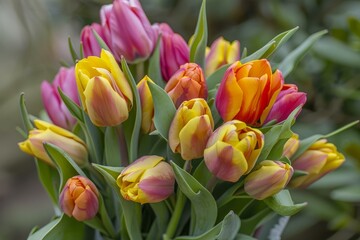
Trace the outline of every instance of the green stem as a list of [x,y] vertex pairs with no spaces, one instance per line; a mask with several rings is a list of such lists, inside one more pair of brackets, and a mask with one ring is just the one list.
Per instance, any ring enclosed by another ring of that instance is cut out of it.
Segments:
[[243,186],[244,182],[244,180],[241,180],[235,184],[225,191],[217,200],[217,204],[218,208],[219,208],[229,202],[237,191]]
[[177,195],[177,199],[174,211],[171,218],[165,234],[163,237],[164,240],[167,240],[172,239],[177,229],[178,224],[182,214],[186,201],[186,196],[182,193],[180,189],[178,189]]
[[136,82],[139,82],[144,76],[144,62],[140,62],[136,64]]

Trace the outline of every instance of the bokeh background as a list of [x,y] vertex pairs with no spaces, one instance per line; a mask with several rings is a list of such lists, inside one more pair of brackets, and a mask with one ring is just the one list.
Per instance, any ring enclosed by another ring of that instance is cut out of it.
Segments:
[[[20,92],[24,92],[28,109],[31,114],[38,115],[42,108],[40,96],[40,83],[44,80],[52,81],[62,62],[72,63],[67,43],[69,36],[77,48],[82,27],[93,22],[99,22],[99,10],[101,6],[112,2],[107,0],[0,0],[0,6],[0,157],[0,239],[25,239],[32,227],[36,225],[42,226],[51,219],[53,212],[48,198],[37,178],[35,166],[31,158],[18,150],[17,143],[23,139],[15,128],[22,125],[18,105]],[[273,62],[279,61],[311,34],[324,29],[328,29],[328,34],[316,43],[285,81],[298,84],[300,90],[308,93],[308,101],[294,128],[302,138],[317,133],[327,133],[354,120],[360,119],[360,0],[315,0],[287,1],[207,0],[209,43],[218,37],[223,36],[229,40],[240,39],[242,50],[245,46],[249,53],[256,51],[276,35],[296,26],[301,27],[287,44],[280,49],[272,59]],[[358,239],[360,231],[360,129],[358,125],[348,130],[330,138],[346,156],[347,162],[337,171],[327,176],[307,190],[293,192],[294,202],[309,201],[309,206],[299,214],[291,218],[284,235],[284,239],[350,239]],[[143,7],[151,22],[167,22],[188,41],[194,30],[201,0],[142,0]]]

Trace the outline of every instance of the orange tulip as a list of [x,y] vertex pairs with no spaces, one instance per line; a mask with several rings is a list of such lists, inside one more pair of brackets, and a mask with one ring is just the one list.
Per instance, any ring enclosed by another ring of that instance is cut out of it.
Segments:
[[231,65],[226,71],[219,88],[216,97],[216,106],[220,115],[224,121],[227,121],[235,119],[242,121],[251,126],[262,126],[270,111],[281,89],[282,89],[283,79],[281,72],[278,70],[273,73],[272,72],[270,64],[265,58],[261,60],[256,60],[243,64],[238,61]]

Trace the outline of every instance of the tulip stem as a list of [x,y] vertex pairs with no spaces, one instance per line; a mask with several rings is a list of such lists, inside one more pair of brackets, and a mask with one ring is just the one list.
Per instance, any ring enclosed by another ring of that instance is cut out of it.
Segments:
[[144,62],[139,62],[141,63],[136,64],[136,83],[138,83],[144,76]]
[[117,131],[119,138],[119,144],[121,160],[121,166],[127,166],[129,163],[128,152],[127,145],[123,129],[122,125],[120,125],[117,127]]
[[163,237],[163,240],[167,240],[172,239],[177,229],[178,224],[180,219],[182,215],[183,209],[185,205],[186,201],[186,197],[185,196],[180,189],[178,189],[177,194],[177,199],[173,214],[171,218],[168,226],[166,232]]

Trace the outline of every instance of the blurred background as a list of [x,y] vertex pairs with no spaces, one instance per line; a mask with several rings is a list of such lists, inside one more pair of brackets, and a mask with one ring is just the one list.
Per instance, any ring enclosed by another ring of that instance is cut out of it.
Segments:
[[[48,222],[53,215],[50,201],[37,178],[35,165],[32,158],[20,152],[16,144],[23,139],[15,128],[22,125],[18,105],[20,92],[24,92],[28,109],[31,114],[38,115],[43,106],[40,97],[40,83],[44,80],[52,81],[62,62],[72,63],[67,43],[69,36],[77,49],[81,27],[94,22],[99,22],[99,10],[102,5],[112,2],[107,0],[0,0],[0,7],[0,129],[1,135],[0,142],[0,239],[24,239],[35,225],[41,226]],[[209,44],[220,35],[229,40],[240,39],[242,50],[245,46],[250,54],[265,44],[276,35],[297,26],[301,27],[287,44],[272,57],[271,62],[278,62],[313,33],[327,28],[328,34],[317,43],[287,78],[286,82],[296,83],[301,91],[308,93],[308,102],[293,129],[303,138],[316,133],[327,133],[354,120],[360,119],[360,1],[354,0],[253,1],[237,0],[207,0],[207,9],[209,36]],[[346,156],[347,162],[337,171],[325,177],[307,190],[293,192],[295,202],[308,201],[309,205],[304,211],[291,218],[284,235],[284,239],[344,239],[358,239],[360,235],[360,129],[358,125],[349,130],[330,138]],[[194,31],[201,0],[145,0],[141,3],[151,22],[168,22],[176,32],[182,34],[187,41]]]

